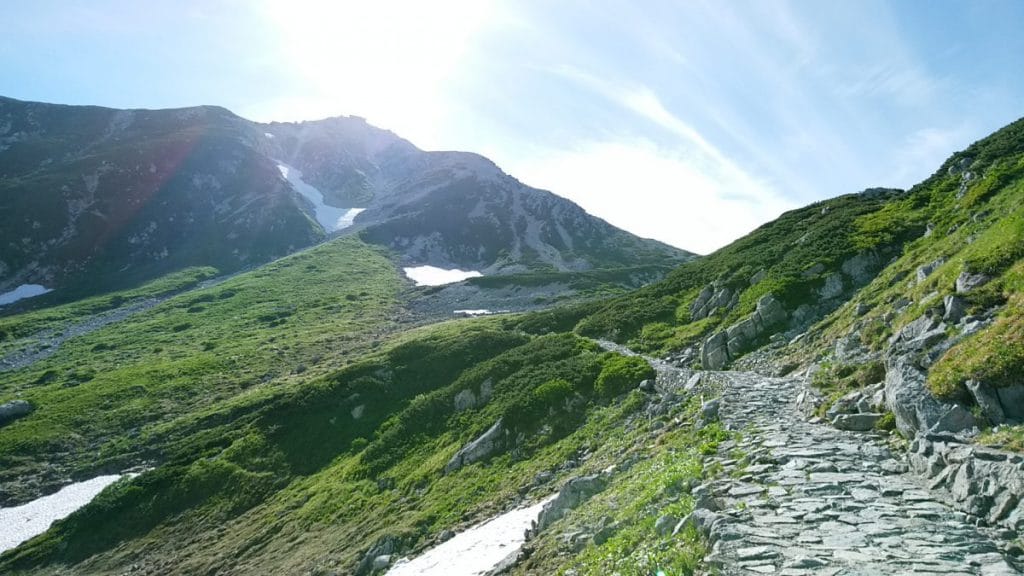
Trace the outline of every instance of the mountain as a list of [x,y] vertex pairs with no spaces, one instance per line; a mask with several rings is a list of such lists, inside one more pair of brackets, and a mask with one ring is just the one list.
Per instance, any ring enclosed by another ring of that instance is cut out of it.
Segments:
[[545,269],[565,271],[682,261],[692,255],[653,241],[640,239],[589,215],[570,201],[523,185],[480,156],[455,152],[424,152],[389,132],[374,128],[358,118],[334,118],[316,122],[258,124],[213,106],[170,110],[118,110],[87,106],[62,106],[0,98],[0,293],[25,284],[38,284],[71,295],[133,285],[189,266],[212,266],[225,273],[260,264],[313,244],[349,225],[371,242],[391,248],[405,264],[479,270],[489,274]]
[[[341,146],[358,171],[328,171],[339,163],[299,146],[335,129],[323,124],[261,126],[258,146],[271,167],[361,208],[350,233],[209,285],[207,269],[181,271],[132,289],[0,317],[0,503],[9,509],[74,482],[131,471],[50,529],[0,555],[0,572],[15,574],[383,574],[438,546],[463,544],[486,519],[527,518],[490,534],[473,553],[434,556],[463,561],[494,549],[508,574],[911,573],[1016,574],[1024,557],[1024,416],[1021,412],[1024,375],[1024,119],[953,155],[928,179],[908,190],[877,188],[825,200],[783,215],[711,255],[683,263],[661,280],[635,290],[520,314],[409,322],[419,297],[451,288],[409,290],[394,264],[392,247],[368,241],[403,213],[404,181],[427,182],[410,157],[425,157],[387,133]],[[527,300],[535,287],[638,274],[642,269],[573,273],[549,268],[529,273],[487,276],[459,284],[459,289],[487,287]],[[486,171],[478,157],[460,157],[478,185]],[[526,543],[497,541],[532,524]],[[434,164],[446,183],[463,168]],[[437,251],[438,262],[454,262],[460,254]]]

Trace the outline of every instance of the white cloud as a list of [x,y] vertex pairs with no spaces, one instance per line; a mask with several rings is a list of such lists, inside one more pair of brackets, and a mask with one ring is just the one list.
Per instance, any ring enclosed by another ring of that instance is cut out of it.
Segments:
[[749,180],[726,164],[717,163],[705,155],[666,150],[645,139],[628,140],[585,141],[569,150],[541,150],[509,167],[525,182],[533,186],[549,189],[578,203],[589,212],[641,236],[650,237],[697,253],[708,253],[728,243],[793,206],[774,192]]

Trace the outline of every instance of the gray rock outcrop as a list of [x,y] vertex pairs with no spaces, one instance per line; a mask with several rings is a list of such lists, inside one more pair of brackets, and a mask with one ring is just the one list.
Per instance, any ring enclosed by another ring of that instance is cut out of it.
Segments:
[[505,428],[500,418],[496,423],[483,434],[459,450],[446,465],[444,470],[446,474],[453,472],[467,465],[484,459],[505,447],[509,433]]
[[30,414],[34,409],[33,405],[27,401],[23,400],[15,400],[0,405],[0,426],[4,425],[15,420]]
[[705,340],[701,350],[701,364],[704,369],[717,370],[723,368],[729,361],[747,351],[759,340],[770,333],[773,329],[783,325],[789,316],[781,304],[770,293],[759,299],[754,312],[742,320],[722,331],[712,335]]
[[975,427],[977,423],[971,413],[958,404],[950,404],[939,401],[927,388],[925,373],[917,366],[909,355],[897,355],[887,358],[886,367],[885,397],[888,409],[894,414],[897,427],[907,437],[915,437],[918,433],[933,432],[958,432]]
[[542,530],[561,518],[570,510],[575,508],[585,501],[606,488],[608,483],[607,474],[603,473],[577,477],[569,480],[559,492],[557,496],[545,505],[539,515],[535,525],[534,532]]
[[707,286],[700,292],[690,308],[691,320],[694,321],[706,318],[719,309],[731,309],[739,302],[739,291],[735,290],[727,286],[724,286],[717,282],[713,282]]
[[978,273],[971,273],[965,270],[957,277],[955,284],[955,289],[958,294],[962,294],[970,291],[984,284],[990,280],[990,277],[984,274]]

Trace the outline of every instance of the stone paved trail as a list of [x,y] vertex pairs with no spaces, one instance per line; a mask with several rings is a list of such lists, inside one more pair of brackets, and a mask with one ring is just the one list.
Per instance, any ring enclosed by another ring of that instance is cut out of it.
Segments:
[[[1000,553],[1000,542],[1017,536],[1011,532],[976,528],[964,514],[953,511],[909,476],[900,455],[894,455],[872,434],[848,432],[809,422],[795,409],[795,399],[803,388],[799,380],[769,378],[746,372],[705,373],[722,388],[720,418],[732,428],[744,431],[741,442],[727,442],[713,459],[723,466],[726,474],[706,487],[725,516],[711,529],[712,551],[706,561],[722,575],[758,574],[801,575],[962,574],[987,575],[1019,574]],[[662,363],[659,376],[678,382],[688,371],[672,378]],[[730,454],[735,448],[744,453],[738,463]]]

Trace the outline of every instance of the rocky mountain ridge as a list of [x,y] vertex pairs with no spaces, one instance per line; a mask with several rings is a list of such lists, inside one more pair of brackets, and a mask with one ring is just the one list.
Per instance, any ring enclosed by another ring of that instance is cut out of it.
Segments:
[[[568,200],[521,184],[481,156],[458,152],[424,152],[397,136],[351,116],[312,122],[259,124],[214,106],[167,110],[119,110],[89,106],[68,106],[0,99],[0,293],[31,283],[59,290],[47,298],[64,300],[135,284],[190,266],[212,266],[225,273],[252,267],[309,246],[353,223],[347,231],[394,250],[403,264],[479,270],[486,273],[613,268],[640,263],[670,265],[693,256],[669,246],[636,237],[590,215]],[[316,217],[321,210],[354,210],[343,224],[326,225]],[[300,171],[301,178],[287,178],[286,167]]]

